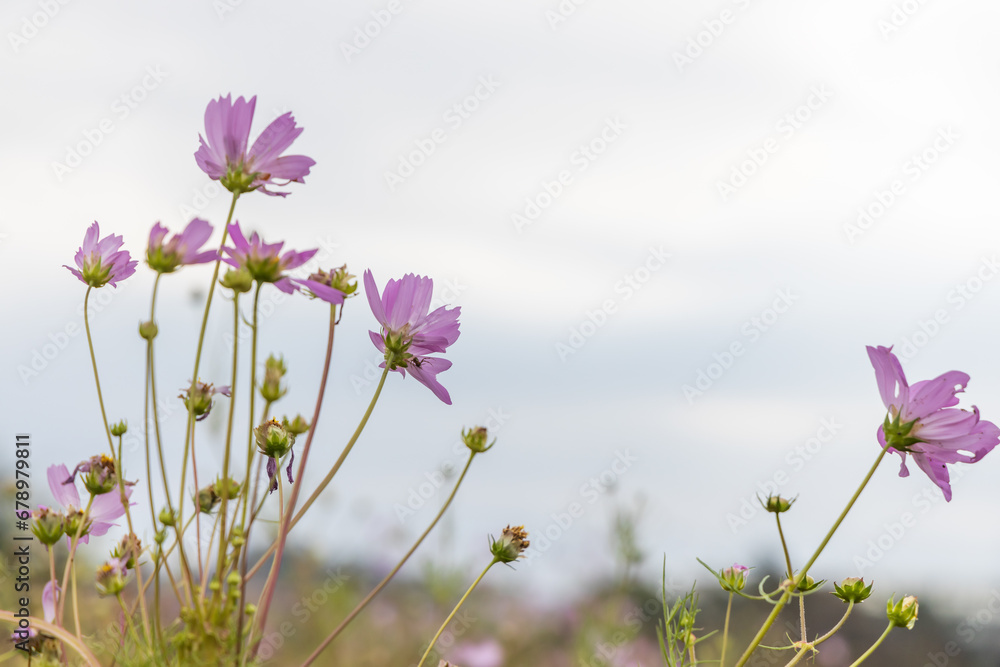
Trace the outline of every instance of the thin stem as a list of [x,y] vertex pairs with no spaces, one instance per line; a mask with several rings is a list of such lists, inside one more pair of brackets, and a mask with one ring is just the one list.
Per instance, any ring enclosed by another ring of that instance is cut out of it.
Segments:
[[806,654],[810,650],[832,637],[843,625],[850,615],[855,603],[852,601],[848,603],[848,607],[844,615],[832,629],[824,635],[813,642],[803,642],[803,646],[796,655],[785,667],[791,667],[799,662]]
[[[221,527],[217,570],[220,586],[220,594],[222,589],[221,585],[224,577],[226,551],[229,544],[227,530],[227,514],[229,498],[229,473],[237,390],[238,352],[239,328],[239,292],[234,291],[233,302],[233,348],[230,385],[230,405],[228,415],[227,428],[222,470],[223,484],[227,487],[223,490],[221,505],[219,513]],[[244,480],[244,487],[248,481]]]
[[761,642],[780,612],[787,603],[796,587],[797,582],[804,581],[809,568],[814,564],[859,497],[887,452],[888,448],[883,448],[863,480],[819,546],[797,576],[792,577],[790,585],[775,605],[772,611],[739,660],[735,667],[743,667]]
[[[327,347],[321,379],[313,414],[305,444],[300,454],[300,461],[297,471],[298,482],[292,490],[287,509],[279,501],[279,517],[281,517],[277,542],[277,547],[271,570],[262,592],[261,600],[255,620],[262,633],[266,625],[267,617],[280,570],[289,529],[291,516],[297,502],[306,465],[317,428],[322,406],[331,363],[336,322],[336,306],[331,304]],[[279,483],[279,494],[281,488]]]
[[[794,578],[794,572],[791,563],[787,542],[783,534],[779,512],[775,512],[775,516],[780,539],[785,558],[788,577],[790,581]],[[805,600],[804,596],[799,596],[800,623],[801,641],[807,641],[807,632],[805,616]]]
[[866,660],[871,655],[890,633],[896,624],[890,621],[890,622],[884,632],[868,650],[854,662],[852,663],[850,667],[856,667]]
[[93,287],[89,285],[85,295],[84,308],[84,314],[85,326],[97,391],[101,412],[103,425],[105,429],[112,458],[114,458],[114,448],[106,414],[99,378],[96,359],[89,322],[89,314],[88,309],[89,295]]
[[[313,663],[320,654],[326,648],[389,582],[398,572],[430,533],[443,516],[454,498],[477,452],[472,451],[468,460],[450,495],[434,519],[410,549],[393,569],[383,579],[349,614],[303,663],[301,667],[307,667]],[[728,629],[728,609],[726,620]],[[725,642],[723,648],[723,656],[725,652]],[[732,593],[729,598],[731,605]]]
[[[57,615],[58,620],[64,618],[65,601],[70,572],[73,564],[76,550],[88,519],[94,496],[91,495],[85,508],[76,532],[72,539],[69,554],[64,569],[62,580],[62,587],[63,595],[60,596]],[[77,619],[77,634],[80,635]]]
[[728,638],[728,634],[732,603],[734,593],[730,590],[728,598],[727,607],[724,624],[723,636],[721,652],[719,663],[719,667],[725,667],[725,660]]
[[417,667],[422,667],[428,656],[431,652],[437,641],[468,597],[484,577],[491,567],[499,561],[495,557],[472,584],[443,623],[431,641],[418,664]]
[[[139,566],[140,554],[137,537],[134,530],[128,498],[125,492],[124,471],[122,454],[123,440],[122,436],[118,436],[117,466],[115,466],[116,484],[120,500],[123,506],[129,531],[128,543],[130,547],[130,552],[135,564],[137,589],[141,594],[142,586],[142,580],[141,567]],[[144,633],[146,637],[152,637],[149,626],[148,613],[145,597],[140,595],[137,600],[140,604],[140,614],[143,624]]]
[[[338,471],[359,437],[371,415],[382,390],[389,370],[387,366],[384,370],[372,399],[357,428],[334,465],[320,484],[309,497],[292,519],[286,533],[294,527],[317,498],[330,482]],[[253,576],[271,554],[276,550],[277,544],[273,543],[270,547],[249,572],[244,575],[244,582]]]
[[133,641],[136,645],[137,650],[141,646],[141,642],[136,631],[131,619],[131,616],[128,612],[128,610],[120,593],[117,593],[116,597],[121,607],[125,622]]

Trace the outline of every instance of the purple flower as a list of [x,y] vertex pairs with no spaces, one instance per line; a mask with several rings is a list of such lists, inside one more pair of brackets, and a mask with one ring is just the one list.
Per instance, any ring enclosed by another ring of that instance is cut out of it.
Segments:
[[[108,493],[94,497],[90,510],[89,519],[90,523],[89,530],[85,528],[86,535],[82,536],[80,542],[89,543],[89,535],[102,536],[114,525],[113,521],[125,514],[125,509],[122,504],[119,493]],[[60,464],[51,466],[47,470],[47,474],[50,490],[57,501],[66,508],[68,514],[83,508],[78,491],[74,483],[68,479],[70,474],[66,466]],[[131,497],[132,487],[126,486],[125,490],[126,498]],[[68,533],[68,539],[74,536]]]
[[117,282],[124,280],[133,274],[138,263],[132,260],[128,251],[119,250],[123,243],[122,236],[110,235],[100,239],[99,225],[96,221],[87,229],[82,246],[78,250],[74,258],[78,269],[63,265],[83,282],[93,287],[101,287],[108,283],[115,288]]
[[389,280],[380,298],[371,270],[366,270],[364,277],[365,290],[372,311],[382,328],[380,334],[370,330],[370,337],[376,347],[385,354],[390,369],[405,375],[407,370],[446,404],[451,404],[450,393],[436,380],[436,375],[450,368],[452,363],[445,359],[426,356],[433,353],[444,353],[458,338],[460,308],[440,307],[429,313],[434,281],[426,277],[407,274],[400,280]]
[[282,256],[280,253],[284,243],[265,244],[256,232],[252,234],[249,243],[245,238],[237,222],[228,226],[234,249],[226,246],[221,249],[229,256],[222,259],[228,264],[238,269],[246,269],[254,280],[264,283],[273,283],[279,290],[290,294],[297,291],[291,280],[282,272],[297,268],[308,262],[319,250],[315,249],[299,252],[288,250]]
[[194,155],[199,167],[214,180],[219,180],[230,192],[241,193],[258,189],[268,195],[285,197],[287,192],[274,192],[267,189],[268,185],[286,186],[292,181],[301,183],[316,161],[301,155],[280,156],[304,130],[296,126],[292,113],[286,113],[274,120],[255,141],[248,151],[249,135],[257,97],[252,97],[249,102],[240,97],[233,103],[229,95],[209,102],[205,114],[205,138],[199,135],[200,147]]
[[963,391],[970,378],[967,374],[956,371],[945,373],[934,379],[908,384],[899,361],[889,348],[867,346],[867,352],[875,371],[880,393],[888,414],[878,432],[878,440],[883,447],[901,456],[900,477],[908,476],[906,455],[911,454],[915,462],[943,492],[946,500],[951,500],[950,478],[946,465],[960,462],[974,463],[991,451],[1000,441],[1000,428],[991,422],[980,419],[978,408],[973,405],[972,412],[953,408],[959,401],[956,394]]
[[159,273],[171,273],[183,265],[204,263],[218,259],[218,253],[213,250],[198,252],[211,235],[213,227],[203,219],[193,218],[182,232],[174,235],[169,242],[164,242],[169,230],[158,222],[151,230],[146,256],[148,266]]

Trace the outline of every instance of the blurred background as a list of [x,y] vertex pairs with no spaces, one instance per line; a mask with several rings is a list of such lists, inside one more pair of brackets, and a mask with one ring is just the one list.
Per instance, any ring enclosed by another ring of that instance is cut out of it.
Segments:
[[[776,532],[754,496],[775,491],[799,499],[784,523],[795,563],[807,559],[878,454],[874,433],[884,414],[864,345],[894,345],[912,382],[957,369],[973,376],[962,406],[977,404],[986,419],[1000,419],[1000,355],[993,340],[1000,293],[996,200],[1000,48],[993,36],[1000,8],[981,0],[945,4],[903,0],[807,5],[786,0],[695,3],[515,0],[490,6],[442,0],[325,3],[222,0],[151,5],[111,1],[7,0],[0,9],[3,158],[0,162],[0,264],[6,277],[0,389],[4,443],[30,432],[36,476],[52,463],[74,464],[104,447],[83,325],[83,285],[65,269],[94,219],[139,257],[155,221],[177,230],[197,215],[213,223],[217,244],[230,199],[193,161],[207,101],[224,94],[258,96],[252,137],[287,110],[305,130],[288,152],[317,160],[309,176],[283,199],[251,192],[236,207],[240,225],[296,249],[320,248],[314,267],[371,268],[380,287],[408,271],[434,277],[437,303],[462,306],[462,336],[447,354],[455,366],[439,377],[455,402],[447,407],[411,378],[390,377],[370,425],[308,525],[292,534],[299,554],[325,566],[389,568],[434,516],[463,461],[460,428],[486,425],[498,445],[476,461],[443,525],[403,574],[418,583],[429,566],[473,576],[487,557],[488,538],[509,523],[525,525],[533,540],[528,562],[491,577],[522,600],[563,609],[593,594],[592,582],[629,581],[658,588],[664,560],[678,591],[707,574],[694,559],[778,568]],[[900,480],[895,460],[886,460],[813,572],[822,578],[874,578],[878,605],[892,593],[919,595],[945,616],[938,651],[950,640],[965,650],[956,665],[1000,625],[1000,576],[996,572],[999,455],[954,470],[951,502],[918,470]],[[128,419],[127,451],[140,471],[144,345],[135,328],[147,316],[153,276],[142,265],[133,279],[93,294],[95,344],[110,419]],[[352,433],[374,390],[379,358],[366,333],[377,326],[363,297],[347,303],[306,489],[317,484]],[[159,295],[157,353],[166,439],[176,444],[172,483],[177,484],[184,414],[175,394],[187,384],[211,267],[193,267],[164,279]],[[265,289],[260,353],[284,355],[290,389],[276,414],[311,413],[325,346],[326,308]],[[225,385],[232,335],[225,308],[215,308],[209,326],[202,379]],[[200,462],[221,465],[223,411],[202,425]],[[622,560],[620,521],[627,515],[633,556]],[[978,629],[966,643],[959,624],[979,611]],[[38,476],[35,501],[50,500]]]

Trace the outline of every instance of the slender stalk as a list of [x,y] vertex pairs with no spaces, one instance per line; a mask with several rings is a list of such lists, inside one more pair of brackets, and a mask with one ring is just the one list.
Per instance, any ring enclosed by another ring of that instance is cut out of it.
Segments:
[[[234,291],[233,300],[233,348],[230,383],[230,403],[222,469],[223,483],[227,488],[223,490],[219,516],[221,528],[217,568],[221,594],[224,575],[226,551],[229,543],[227,532],[227,514],[229,498],[228,486],[230,477],[229,473],[237,390],[238,352],[239,330],[239,293]],[[244,480],[245,487],[249,480]]]
[[725,660],[728,638],[728,633],[731,613],[732,601],[735,594],[730,590],[728,598],[727,607],[724,624],[723,636],[721,652],[719,663],[719,667],[725,667]]
[[[382,390],[389,370],[387,366],[384,370],[372,399],[357,428],[334,465],[320,484],[309,497],[290,522],[286,534],[297,524],[305,513],[330,482],[338,471],[359,437],[371,415]],[[267,559],[278,547],[274,542],[248,573],[244,573],[244,582],[248,581],[257,572]]]
[[816,646],[824,642],[835,634],[843,625],[850,615],[855,603],[853,601],[848,603],[848,607],[844,615],[832,629],[824,635],[813,642],[803,642],[803,646],[796,655],[785,667],[791,667],[799,662],[806,654],[810,650]]
[[[789,581],[793,579],[794,573],[791,563],[787,542],[784,536],[780,520],[780,512],[775,512],[775,516],[780,539],[785,558]],[[807,642],[807,632],[805,614],[805,600],[804,596],[799,596],[800,625],[801,641]]]
[[125,492],[124,471],[122,453],[123,441],[122,436],[118,436],[119,440],[118,447],[118,463],[115,467],[116,479],[116,484],[120,500],[123,506],[129,531],[129,543],[131,555],[134,560],[136,574],[137,590],[140,594],[137,600],[140,604],[140,614],[143,624],[144,633],[147,638],[152,638],[149,625],[148,614],[145,597],[141,595],[142,588],[142,577],[141,568],[138,564],[140,559],[140,551],[138,547],[137,537],[133,525],[128,498]]
[[94,287],[89,285],[85,295],[84,308],[84,314],[85,326],[97,391],[103,423],[107,437],[112,459],[114,459],[115,453],[110,430],[108,423],[99,378],[96,359],[89,322],[89,313],[88,309],[89,295]]
[[872,655],[877,648],[889,634],[895,626],[895,625],[891,620],[884,632],[868,650],[854,662],[852,663],[850,667],[856,667],[859,665]]
[[743,667],[761,642],[780,612],[787,603],[796,587],[796,582],[804,580],[810,567],[814,564],[861,494],[889,449],[883,448],[880,452],[874,463],[859,486],[821,543],[798,575],[791,578],[791,584],[774,606],[770,614],[737,663],[735,667]]
[[[74,635],[58,625],[33,617],[29,617],[30,625],[58,639],[64,644],[70,646],[86,663],[88,667],[101,667],[100,663],[96,657],[85,644],[82,640],[77,639]],[[12,612],[0,610],[0,620],[6,621],[14,625],[18,625],[18,621]]]
[[468,597],[484,577],[491,567],[500,560],[494,558],[472,584],[443,623],[431,641],[418,664],[417,667],[422,667],[437,641]]
[[[255,621],[262,633],[266,625],[266,621],[283,558],[291,516],[297,502],[305,469],[320,416],[331,363],[336,323],[336,306],[331,304],[327,346],[321,379],[313,414],[305,444],[300,453],[300,461],[297,471],[298,482],[292,490],[287,508],[279,501],[279,516],[281,517],[277,542],[277,547],[271,570],[263,590]],[[282,489],[279,482],[279,494]]]
[[[399,562],[367,596],[363,599],[337,627],[314,651],[303,663],[301,667],[307,667],[313,663],[320,654],[326,648],[389,582],[398,572],[430,533],[443,516],[454,498],[464,478],[470,467],[476,452],[472,451],[468,460],[450,495],[434,519],[410,549]],[[728,628],[729,613],[727,609],[726,623]],[[725,652],[725,642],[723,648],[723,657]],[[730,594],[730,605],[732,598],[732,594]]]
[[[85,508],[76,532],[72,538],[69,552],[64,569],[61,586],[63,593],[59,600],[57,615],[57,619],[63,619],[64,615],[67,586],[75,555],[76,550],[88,519],[94,496],[91,495]],[[78,618],[77,620],[77,634],[79,634]]]
[[120,593],[116,595],[116,596],[121,608],[127,628],[137,649],[141,646],[141,642],[135,628],[128,610]]

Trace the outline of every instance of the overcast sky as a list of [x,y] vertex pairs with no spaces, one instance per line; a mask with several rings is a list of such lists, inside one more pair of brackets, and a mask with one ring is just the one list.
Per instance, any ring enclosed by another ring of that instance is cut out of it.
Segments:
[[[333,562],[353,554],[391,563],[432,517],[447,494],[439,489],[410,515],[400,511],[442,465],[462,462],[452,449],[461,427],[487,423],[499,438],[495,449],[477,459],[450,515],[445,549],[434,539],[420,554],[471,567],[486,558],[486,537],[509,523],[525,523],[540,554],[506,582],[573,594],[585,578],[612,571],[607,539],[615,507],[645,503],[639,535],[648,557],[640,573],[655,582],[663,554],[678,577],[700,576],[695,556],[721,566],[778,557],[772,525],[751,500],[771,484],[800,499],[785,523],[799,564],[807,558],[878,454],[874,433],[884,414],[864,345],[896,345],[913,382],[957,368],[973,376],[962,405],[978,404],[985,419],[1000,419],[1000,358],[994,341],[1000,293],[996,204],[1000,48],[994,36],[1000,8],[983,0],[946,3],[850,0],[833,4],[746,0],[694,3],[512,0],[502,3],[394,0],[346,3],[237,1],[150,3],[7,0],[0,11],[3,156],[0,166],[0,263],[6,277],[1,394],[4,438],[32,433],[35,471],[102,451],[103,439],[80,308],[86,288],[65,270],[92,220],[140,256],[155,221],[177,230],[196,214],[213,222],[217,244],[230,199],[193,161],[207,101],[223,94],[258,96],[253,135],[286,110],[306,129],[289,152],[310,155],[317,165],[285,200],[249,193],[236,207],[240,224],[297,249],[318,248],[324,267],[372,268],[379,285],[410,271],[432,276],[440,302],[462,306],[462,336],[447,354],[455,366],[439,377],[455,401],[447,407],[411,378],[390,377],[371,424],[322,505],[323,520],[298,537],[322,548]],[[888,593],[958,585],[973,595],[1000,548],[996,520],[1000,454],[992,454],[956,479],[950,505],[919,470],[900,480],[895,459],[886,461],[816,569],[822,577],[874,576]],[[109,416],[142,425],[142,344],[134,330],[148,312],[152,275],[142,267],[116,290],[102,289],[93,323]],[[378,357],[365,332],[377,326],[363,297],[347,305],[307,486],[320,479],[365,410]],[[276,411],[311,414],[325,343],[325,309],[300,297],[281,300],[266,289],[260,354],[284,353],[292,389]],[[195,267],[164,279],[158,301],[160,394],[171,398],[187,381],[210,267]],[[228,314],[218,307],[210,324],[203,376],[226,383]],[[218,413],[203,426],[206,466],[220,465],[222,421]],[[175,444],[184,432],[179,409],[164,424]],[[49,498],[36,477],[37,502]]]

